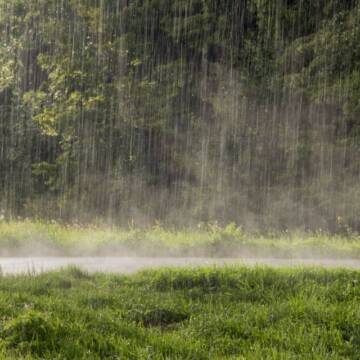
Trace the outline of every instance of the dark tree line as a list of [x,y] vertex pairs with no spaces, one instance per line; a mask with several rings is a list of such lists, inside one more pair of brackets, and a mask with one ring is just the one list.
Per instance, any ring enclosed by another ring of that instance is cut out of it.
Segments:
[[283,229],[298,227],[336,231],[360,228],[360,6],[358,1],[330,0],[243,0],[132,0],[0,0],[0,207],[5,209],[8,215],[33,216],[71,220],[93,221],[96,216],[124,224],[134,219],[137,223],[150,223],[157,220],[177,225],[192,224],[202,221],[236,222],[250,227]]

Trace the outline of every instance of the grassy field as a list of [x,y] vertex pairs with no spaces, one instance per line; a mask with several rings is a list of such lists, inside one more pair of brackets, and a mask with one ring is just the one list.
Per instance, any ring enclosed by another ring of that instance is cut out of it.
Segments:
[[171,230],[158,226],[146,229],[130,228],[126,229],[104,226],[63,225],[55,222],[51,223],[28,221],[0,222],[0,255],[4,256],[31,255],[53,255],[76,256],[108,255],[151,256],[196,256],[219,257],[249,256],[260,257],[313,257],[360,258],[360,236],[355,234],[344,236],[329,235],[323,232],[313,233],[280,233],[264,235],[246,233],[233,224],[223,227],[215,225],[202,225],[195,229],[183,230]]
[[189,270],[166,269],[142,272],[131,276],[96,274],[90,275],[76,268],[35,276],[1,277],[0,282],[0,358],[8,359],[239,359],[360,359],[360,272],[344,270],[324,270],[316,269],[276,270],[268,268],[248,268],[234,267],[219,269],[213,268]]

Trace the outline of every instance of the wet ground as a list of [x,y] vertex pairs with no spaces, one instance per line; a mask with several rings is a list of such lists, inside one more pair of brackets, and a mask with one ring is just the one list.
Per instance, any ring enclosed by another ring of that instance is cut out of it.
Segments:
[[244,259],[227,259],[193,258],[136,258],[96,257],[88,258],[84,257],[80,258],[42,257],[40,258],[0,258],[0,267],[3,274],[36,273],[59,269],[71,265],[75,265],[90,272],[109,272],[130,274],[140,270],[161,267],[187,267],[210,266],[241,265],[251,266],[262,265],[278,267],[293,267],[316,266],[331,268],[337,268],[341,267],[353,269],[360,269],[360,260],[308,259],[252,259],[248,258]]

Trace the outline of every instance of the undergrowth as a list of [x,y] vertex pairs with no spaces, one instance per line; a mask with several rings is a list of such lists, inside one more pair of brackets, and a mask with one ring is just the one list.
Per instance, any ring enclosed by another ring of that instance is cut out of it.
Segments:
[[90,274],[73,267],[62,271],[38,275],[4,276],[0,278],[0,358],[49,359],[289,359],[360,359],[360,272],[347,270],[299,269],[244,268],[240,267],[193,269],[165,269],[146,271],[130,276],[103,274]]
[[95,226],[74,224],[68,225],[55,222],[47,223],[40,221],[25,220],[8,222],[0,220],[0,255],[7,256],[50,255],[73,256],[92,256],[96,255],[125,256],[178,256],[233,257],[241,256],[246,257],[279,257],[283,258],[296,257],[311,257],[316,258],[327,257],[360,258],[360,237],[356,234],[348,234],[347,236],[331,235],[320,231],[316,233],[293,232],[269,233],[267,236],[255,233],[249,234],[234,224],[223,227],[213,224],[200,224],[196,229],[168,229],[159,225],[146,229],[131,227],[126,229],[109,226]]

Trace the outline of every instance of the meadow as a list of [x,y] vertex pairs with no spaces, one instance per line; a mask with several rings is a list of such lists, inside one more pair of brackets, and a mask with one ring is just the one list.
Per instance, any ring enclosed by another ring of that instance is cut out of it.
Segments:
[[138,256],[159,257],[163,256],[178,257],[239,257],[312,258],[339,258],[356,259],[360,258],[360,236],[355,233],[346,233],[339,235],[332,235],[320,230],[316,233],[296,232],[277,232],[265,234],[245,232],[234,224],[230,224],[224,227],[214,224],[199,224],[197,228],[187,229],[169,229],[158,225],[147,228],[139,228],[131,226],[126,228],[104,225],[98,225],[62,224],[54,221],[48,222],[30,220],[0,221],[0,256],[97,256]]
[[261,267],[254,268],[236,267],[192,269],[166,269],[145,271],[129,276],[106,274],[89,274],[73,266],[58,272],[0,277],[0,356],[5,359],[276,359],[360,359],[360,272],[347,270],[327,270],[314,268],[300,269],[276,269]]

